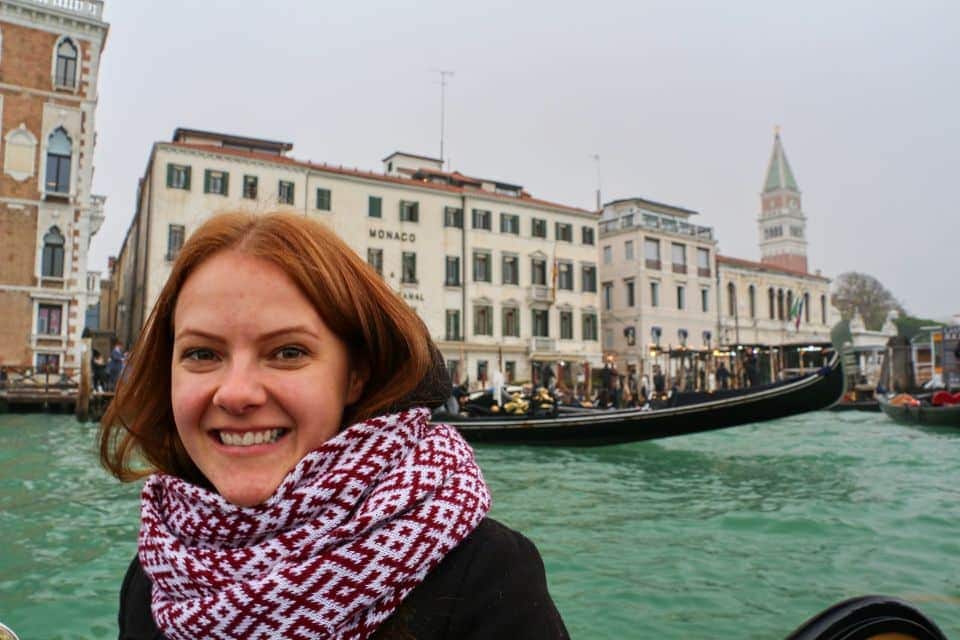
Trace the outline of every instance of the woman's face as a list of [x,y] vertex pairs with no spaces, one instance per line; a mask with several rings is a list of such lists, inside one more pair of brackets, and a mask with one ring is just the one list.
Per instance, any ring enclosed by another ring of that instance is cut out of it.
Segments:
[[310,451],[315,449],[339,432],[344,407],[359,399],[364,381],[353,371],[346,346],[326,326],[310,302],[282,270],[270,262],[235,251],[223,251],[206,260],[186,279],[176,303],[172,364],[172,404],[177,430],[190,458],[223,497],[239,506],[255,506],[271,496],[287,473]]

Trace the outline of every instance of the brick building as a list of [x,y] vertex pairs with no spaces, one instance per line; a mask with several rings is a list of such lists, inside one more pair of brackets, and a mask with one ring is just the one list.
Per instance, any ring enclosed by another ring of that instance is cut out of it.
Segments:
[[58,369],[76,367],[87,306],[96,303],[96,277],[88,278],[87,257],[90,240],[102,224],[104,198],[91,193],[99,64],[109,27],[102,19],[102,0],[0,0],[0,310],[0,364]]

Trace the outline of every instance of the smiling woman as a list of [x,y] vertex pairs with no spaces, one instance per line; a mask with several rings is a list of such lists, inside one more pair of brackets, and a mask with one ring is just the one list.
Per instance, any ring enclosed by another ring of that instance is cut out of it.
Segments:
[[354,252],[323,226],[291,214],[225,214],[208,220],[184,245],[131,358],[128,370],[104,419],[100,445],[103,464],[122,481],[149,476],[143,490],[138,556],[131,564],[121,590],[120,638],[357,638],[566,637],[564,626],[548,594],[541,559],[529,540],[486,517],[491,499],[472,451],[451,426],[429,424],[429,407],[441,404],[451,390],[440,356],[420,319]]

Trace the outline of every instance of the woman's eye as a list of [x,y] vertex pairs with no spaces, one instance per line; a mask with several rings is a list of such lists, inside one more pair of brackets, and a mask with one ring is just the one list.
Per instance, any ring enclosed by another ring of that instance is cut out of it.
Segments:
[[306,355],[306,352],[302,348],[293,346],[289,346],[279,349],[274,355],[280,360],[293,360],[298,359]]
[[184,352],[183,356],[185,360],[206,361],[214,359],[215,355],[212,350],[206,349],[198,348],[196,349],[190,349]]

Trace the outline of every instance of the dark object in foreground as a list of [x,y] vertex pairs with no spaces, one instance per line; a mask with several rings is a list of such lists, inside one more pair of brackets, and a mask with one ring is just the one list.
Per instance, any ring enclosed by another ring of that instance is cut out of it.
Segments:
[[869,595],[846,600],[831,607],[806,622],[785,640],[867,640],[871,638],[886,638],[902,640],[947,640],[935,623],[911,605],[901,600],[887,596]]
[[880,409],[892,420],[898,424],[909,425],[944,426],[960,427],[960,405],[953,405],[935,406],[923,403],[916,406],[892,404],[885,400],[880,400]]
[[827,366],[806,377],[730,397],[720,397],[695,404],[651,410],[634,409],[614,410],[586,410],[570,413],[562,412],[555,417],[539,418],[495,416],[471,418],[447,414],[435,414],[433,421],[454,425],[470,442],[491,442],[567,446],[596,446],[646,440],[701,432],[794,415],[827,408],[842,396],[845,383],[839,357],[835,353]]

